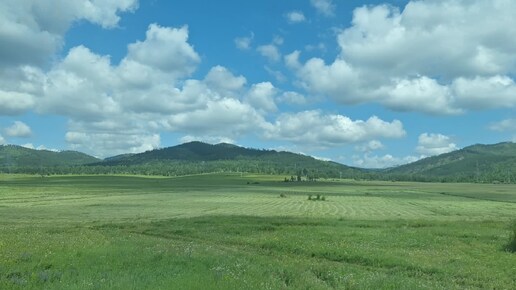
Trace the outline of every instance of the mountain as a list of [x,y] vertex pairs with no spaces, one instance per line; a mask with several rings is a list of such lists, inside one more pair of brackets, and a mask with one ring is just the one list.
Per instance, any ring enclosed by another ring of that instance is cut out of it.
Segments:
[[516,143],[506,142],[490,145],[484,145],[480,144],[474,145],[448,153],[423,159],[416,162],[385,170],[384,172],[392,176],[396,176],[400,177],[405,176],[419,177],[430,180],[453,181],[499,182],[514,182],[516,178]]
[[153,150],[137,154],[108,158],[101,162],[93,165],[100,166],[106,166],[160,168],[160,170],[168,171],[172,174],[191,172],[192,173],[222,171],[239,171],[261,173],[268,173],[319,177],[323,176],[328,177],[355,177],[365,174],[364,170],[347,166],[333,162],[319,160],[309,156],[287,152],[280,152],[273,150],[261,150],[242,147],[236,145],[224,143],[213,145],[195,141],[171,147]]
[[10,169],[31,168],[40,168],[82,165],[101,161],[99,159],[77,151],[65,151],[57,152],[46,150],[39,150],[31,149],[15,145],[0,145],[0,170],[5,171]]

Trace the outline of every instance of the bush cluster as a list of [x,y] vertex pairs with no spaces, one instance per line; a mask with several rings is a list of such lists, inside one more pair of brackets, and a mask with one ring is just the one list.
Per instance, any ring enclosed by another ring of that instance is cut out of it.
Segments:
[[308,200],[315,201],[325,201],[326,199],[324,195],[318,194],[315,196],[309,195],[308,198]]

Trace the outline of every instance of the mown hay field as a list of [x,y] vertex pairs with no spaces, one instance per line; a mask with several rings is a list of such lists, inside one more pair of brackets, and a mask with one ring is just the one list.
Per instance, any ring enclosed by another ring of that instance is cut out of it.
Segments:
[[[174,178],[129,176],[55,176],[49,177],[10,175],[0,175],[0,289],[512,289],[516,288],[516,255],[507,250],[513,232],[512,227],[516,214],[516,185],[506,185],[376,182],[333,180],[313,182],[282,182],[283,177],[233,174],[209,174]],[[312,201],[318,195],[326,200]]]

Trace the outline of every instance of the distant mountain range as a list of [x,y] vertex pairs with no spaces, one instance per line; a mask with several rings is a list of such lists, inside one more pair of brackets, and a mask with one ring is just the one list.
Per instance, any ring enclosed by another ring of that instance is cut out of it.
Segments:
[[0,145],[0,170],[4,172],[18,172],[37,173],[43,169],[48,173],[120,173],[176,175],[225,171],[279,174],[296,179],[300,177],[306,179],[325,177],[335,177],[369,179],[400,180],[483,182],[516,182],[516,143],[509,142],[490,145],[474,145],[448,153],[423,159],[413,163],[382,170],[371,170],[352,167],[329,161],[323,161],[305,155],[281,151],[252,149],[225,143],[213,145],[201,142],[190,142],[179,145],[135,154],[124,154],[107,158],[102,160],[77,151],[66,151],[58,152],[30,149],[14,145]]

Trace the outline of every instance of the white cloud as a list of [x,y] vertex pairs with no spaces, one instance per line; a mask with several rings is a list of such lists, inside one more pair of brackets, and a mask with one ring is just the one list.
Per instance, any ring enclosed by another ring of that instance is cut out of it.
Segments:
[[27,144],[23,144],[20,146],[28,149],[31,149],[35,150],[35,148],[33,144],[31,143],[25,143]]
[[111,67],[109,58],[105,56],[98,56],[83,46],[79,46],[71,49],[65,59],[54,67],[47,75],[43,93],[44,95],[38,104],[38,111],[45,113],[52,113],[71,116],[80,119],[96,119],[120,112],[120,108],[113,97],[114,96],[107,93],[112,86],[116,86],[119,82],[118,78]]
[[454,98],[451,94],[450,89],[446,86],[441,85],[435,80],[424,76],[419,78],[395,80],[393,86],[382,87],[381,90],[385,90],[384,100],[379,100],[386,106],[394,110],[401,111],[420,111],[431,114],[459,114],[463,110],[454,108],[453,104]]
[[290,11],[292,12],[288,12],[285,16],[288,22],[293,24],[298,23],[305,22],[306,20],[306,18],[302,11]]
[[44,150],[54,152],[59,152],[59,150],[57,149],[51,148],[47,148],[47,147],[43,145],[40,145],[35,149],[40,150]]
[[507,76],[496,75],[491,77],[476,77],[472,79],[458,78],[453,82],[452,87],[457,97],[457,102],[461,107],[480,110],[480,109],[501,108],[512,108],[516,107],[516,85],[513,79]]
[[[274,96],[268,94],[267,87],[263,84],[247,87],[245,77],[232,74],[227,68],[220,66],[213,67],[202,80],[186,79],[193,71],[200,60],[192,45],[188,44],[188,31],[186,27],[172,28],[150,25],[144,40],[129,45],[128,53],[117,66],[112,64],[109,57],[96,54],[84,46],[73,47],[64,59],[54,65],[43,77],[41,96],[36,104],[38,112],[62,115],[70,118],[66,140],[74,149],[86,151],[103,157],[129,151],[148,150],[159,146],[160,132],[170,131],[208,138],[220,136],[230,138],[251,132],[267,125],[263,115],[267,110],[275,110]],[[260,106],[260,112],[250,105],[250,101]],[[273,87],[269,91],[275,91]]]
[[86,150],[97,156],[106,157],[110,155],[116,155],[126,153],[137,153],[161,147],[160,146],[160,138],[159,134],[128,134],[125,132],[118,133],[114,131],[107,133],[77,132],[73,131],[68,131],[65,136],[66,141],[76,150]]
[[397,111],[416,111],[431,114],[459,114],[471,110],[480,110],[496,108],[514,108],[516,104],[515,92],[516,56],[513,52],[516,47],[516,40],[510,36],[516,34],[516,18],[512,17],[516,9],[516,2],[503,0],[487,1],[482,0],[468,1],[443,0],[439,1],[410,1],[402,11],[393,6],[383,5],[359,7],[353,13],[352,26],[341,31],[337,37],[341,53],[333,62],[327,63],[319,58],[312,58],[303,63],[299,61],[300,53],[296,51],[285,57],[285,62],[297,75],[299,84],[312,94],[328,96],[341,103],[352,104],[375,102]]
[[1,41],[0,52],[0,114],[16,115],[24,113],[34,107],[43,86],[44,74],[39,68],[48,66],[56,53],[63,47],[65,34],[74,22],[84,20],[97,24],[105,28],[111,28],[116,27],[120,19],[119,13],[134,11],[137,7],[137,0],[121,0],[101,1],[79,0],[75,1],[31,0],[18,1],[14,0],[0,1],[0,37]]
[[165,128],[172,131],[183,132],[187,132],[195,136],[223,136],[230,138],[255,131],[261,131],[266,124],[264,119],[253,107],[238,100],[230,98],[223,98],[215,100],[208,100],[205,107],[195,110],[182,112],[169,116],[164,122]]
[[281,58],[281,54],[279,51],[278,47],[274,44],[270,44],[266,45],[258,46],[257,50],[262,56],[267,58],[269,61],[274,62],[278,62]]
[[240,37],[234,39],[235,44],[238,49],[243,50],[247,50],[251,49],[251,44],[254,38],[254,33],[251,33],[250,36]]
[[319,111],[305,111],[296,114],[284,113],[280,115],[273,125],[267,128],[265,136],[270,139],[282,140],[321,147],[332,147],[344,144],[363,142],[379,138],[400,138],[406,135],[401,122],[397,120],[390,122],[384,121],[374,116],[365,121],[361,120],[352,120],[346,116],[338,115],[325,115]]
[[494,123],[489,126],[490,129],[494,131],[505,132],[516,132],[516,119],[512,118],[514,119],[507,119],[497,122]]
[[[39,103],[38,110],[44,113],[52,113],[64,115],[80,120],[97,120],[111,117],[115,118],[118,114],[134,112],[141,113],[169,113],[202,106],[202,97],[192,99],[191,92],[191,83],[186,82],[182,90],[174,86],[177,79],[186,77],[194,70],[199,58],[197,54],[187,42],[187,31],[185,27],[177,29],[149,25],[146,40],[129,45],[129,53],[118,66],[112,66],[109,57],[97,55],[84,46],[72,48],[64,59],[48,72],[44,86],[44,96]],[[167,51],[157,54],[153,51]],[[222,72],[220,67],[213,70]],[[214,78],[215,72],[208,77]]]
[[246,97],[246,101],[253,106],[253,107],[266,112],[272,112],[277,111],[277,107],[274,100],[278,92],[278,90],[269,82],[264,82],[262,83],[254,84],[250,89]]
[[308,103],[308,102],[305,96],[297,92],[289,91],[282,93],[278,100],[280,102],[293,105],[304,105]]
[[334,16],[336,7],[335,4],[333,4],[332,0],[311,0],[310,2],[312,5],[317,11],[319,13],[325,16]]
[[376,140],[371,140],[365,144],[359,145],[354,148],[357,150],[363,152],[369,152],[378,150],[384,148],[384,146],[380,141]]
[[131,62],[135,62],[139,65],[142,65],[152,69],[157,69],[166,74],[168,78],[175,79],[189,76],[195,69],[200,60],[199,56],[188,42],[188,27],[185,26],[179,29],[166,27],[162,27],[156,24],[151,24],[148,28],[145,41],[141,42],[139,41],[128,46],[128,56],[123,60],[122,67],[126,61],[125,65],[130,66]]
[[9,137],[15,137],[26,138],[31,136],[32,135],[32,131],[30,127],[24,123],[20,121],[15,121],[11,126],[5,129],[5,134]]
[[0,145],[3,145],[7,143],[3,136],[1,134],[0,136]]
[[438,155],[450,152],[458,149],[457,145],[452,141],[450,137],[440,134],[432,134],[424,133],[419,136],[418,141],[418,146],[416,147],[416,151],[421,154],[428,156]]
[[5,115],[15,115],[20,114],[28,110],[33,108],[35,104],[35,101],[33,96],[29,94],[16,92],[12,91],[6,91],[0,90],[0,114]]
[[47,61],[49,56],[53,55],[63,44],[63,37],[73,22],[83,19],[106,28],[116,27],[120,19],[118,13],[132,11],[137,8],[137,0],[92,1],[88,0],[69,1],[37,0],[26,0],[22,1],[12,0],[5,0],[0,2],[0,38],[2,42],[0,49],[0,68],[4,66],[16,66],[26,64],[34,64],[39,65]]
[[354,165],[359,167],[366,168],[376,169],[383,168],[387,168],[401,165],[414,162],[422,158],[421,157],[411,156],[401,157],[397,157],[387,154],[383,156],[376,156],[378,155],[371,156],[368,154],[361,156],[353,156],[353,161]]
[[187,135],[180,138],[180,142],[182,143],[186,143],[194,141],[198,141],[207,143],[212,144],[226,143],[231,144],[235,144],[235,140],[222,136],[197,136]]
[[232,74],[229,70],[224,67],[220,66],[216,66],[211,69],[204,79],[204,83],[213,90],[214,90],[219,94],[223,96],[230,97],[237,97],[239,93],[243,90],[245,85],[247,81],[244,76],[236,76]]

